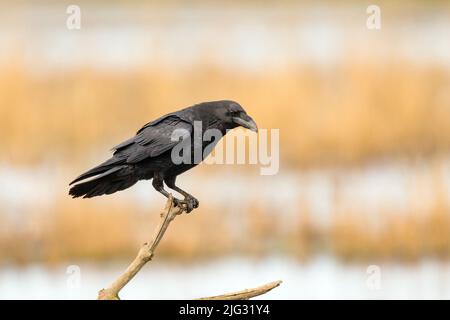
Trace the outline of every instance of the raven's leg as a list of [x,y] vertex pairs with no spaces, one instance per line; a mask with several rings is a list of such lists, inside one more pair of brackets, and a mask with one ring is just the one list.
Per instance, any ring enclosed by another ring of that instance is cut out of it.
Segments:
[[198,207],[199,205],[199,201],[193,196],[175,185],[176,177],[177,176],[169,176],[171,177],[166,177],[165,176],[164,181],[169,188],[178,192],[184,196],[187,206],[192,208],[191,210]]
[[[173,198],[175,205],[186,210],[187,213],[191,212],[195,206],[195,202],[197,200],[191,196],[191,198],[187,198],[184,200],[180,200],[176,198]],[[155,189],[166,197],[169,198],[170,194],[164,189],[164,185],[163,183],[164,179],[161,174],[155,173],[153,179],[152,184]],[[195,201],[194,201],[191,199],[195,199]],[[197,207],[198,205],[198,200],[197,202]]]
[[169,198],[170,194],[164,189],[163,179],[161,175],[155,172],[155,175],[154,173],[152,184],[155,189],[166,197]]

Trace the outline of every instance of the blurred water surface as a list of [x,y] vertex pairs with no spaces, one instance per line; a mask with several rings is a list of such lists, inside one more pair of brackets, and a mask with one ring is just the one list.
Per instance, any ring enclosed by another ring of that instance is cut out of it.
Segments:
[[385,4],[382,8],[382,28],[379,32],[366,28],[367,4],[346,4],[338,6],[328,3],[299,3],[239,6],[222,4],[200,6],[181,4],[175,6],[155,5],[103,5],[86,3],[81,3],[82,23],[80,31],[66,29],[66,5],[57,3],[37,7],[32,5],[12,6],[0,13],[0,57],[16,52],[24,51],[22,58],[33,68],[75,68],[85,64],[117,69],[138,67],[163,61],[175,67],[186,66],[207,61],[222,65],[247,69],[287,66],[293,63],[306,63],[329,65],[359,55],[360,59],[369,58],[375,62],[383,63],[396,56],[418,62],[433,62],[449,66],[450,46],[450,12],[447,6],[439,7],[424,6],[419,10],[402,10]]
[[[425,210],[434,203],[437,193],[445,199],[450,199],[450,158],[440,158],[436,160],[397,161],[382,162],[364,166],[348,168],[325,168],[305,171],[293,170],[282,170],[275,176],[260,176],[255,168],[249,171],[241,172],[237,166],[208,171],[201,167],[197,168],[197,172],[178,178],[181,185],[209,205],[220,207],[226,210],[224,214],[243,214],[248,204],[256,201],[277,215],[290,215],[299,213],[296,204],[302,204],[318,223],[329,221],[337,205],[345,205],[346,209],[376,216],[382,209],[388,209],[398,213],[407,212],[411,209]],[[63,168],[46,167],[36,168],[17,168],[5,166],[0,168],[0,180],[10,183],[0,184],[0,197],[3,213],[23,215],[30,209],[29,204],[44,206],[51,206],[57,197],[66,197],[69,172]],[[160,208],[164,201],[162,196],[154,191],[149,181],[141,181],[135,186],[113,196],[144,208],[154,210]],[[96,200],[105,202],[112,201],[114,197],[103,197]],[[285,204],[295,204],[290,207]]]
[[[368,265],[362,264],[341,264],[328,257],[318,257],[306,264],[301,264],[294,260],[277,257],[273,257],[259,260],[250,260],[239,258],[227,258],[207,263],[189,264],[180,264],[162,263],[155,260],[145,267],[131,283],[122,290],[121,299],[190,299],[230,292],[253,287],[279,279],[283,280],[282,285],[263,297],[269,299],[446,299],[450,299],[450,264],[426,260],[414,265],[393,264],[389,263],[379,265],[380,275],[379,287],[367,284],[370,275],[367,271]],[[66,271],[67,265],[50,268],[36,265],[23,268],[12,268],[4,267],[0,269],[0,299],[24,298],[29,299],[95,299],[98,290],[108,285],[124,268],[123,264],[79,265],[81,272],[79,286],[73,286]]]

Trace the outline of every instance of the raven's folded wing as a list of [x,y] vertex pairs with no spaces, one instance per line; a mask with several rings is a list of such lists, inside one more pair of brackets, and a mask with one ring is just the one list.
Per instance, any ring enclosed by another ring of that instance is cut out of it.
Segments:
[[191,124],[175,115],[167,115],[169,116],[158,119],[147,124],[137,132],[136,136],[114,147],[115,151],[113,155],[119,158],[125,158],[127,163],[136,163],[150,157],[155,157],[173,148],[180,141],[177,139],[173,139],[174,130],[178,130],[182,135],[187,134],[191,134],[193,129]]

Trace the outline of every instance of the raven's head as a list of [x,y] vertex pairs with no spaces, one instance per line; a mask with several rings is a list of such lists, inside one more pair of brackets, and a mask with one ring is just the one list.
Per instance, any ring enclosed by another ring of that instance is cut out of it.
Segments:
[[228,125],[228,127],[233,128],[240,126],[248,129],[255,132],[258,132],[257,124],[255,122],[246,112],[241,105],[236,102],[232,101],[221,101],[220,106],[217,110],[217,114],[218,118]]

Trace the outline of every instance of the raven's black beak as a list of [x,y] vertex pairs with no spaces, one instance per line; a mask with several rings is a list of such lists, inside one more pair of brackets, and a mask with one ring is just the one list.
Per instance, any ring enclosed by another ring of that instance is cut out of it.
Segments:
[[234,117],[232,118],[234,123],[238,124],[238,125],[248,129],[255,132],[258,132],[258,128],[256,123],[255,122],[251,117],[244,113],[241,113],[240,117]]

